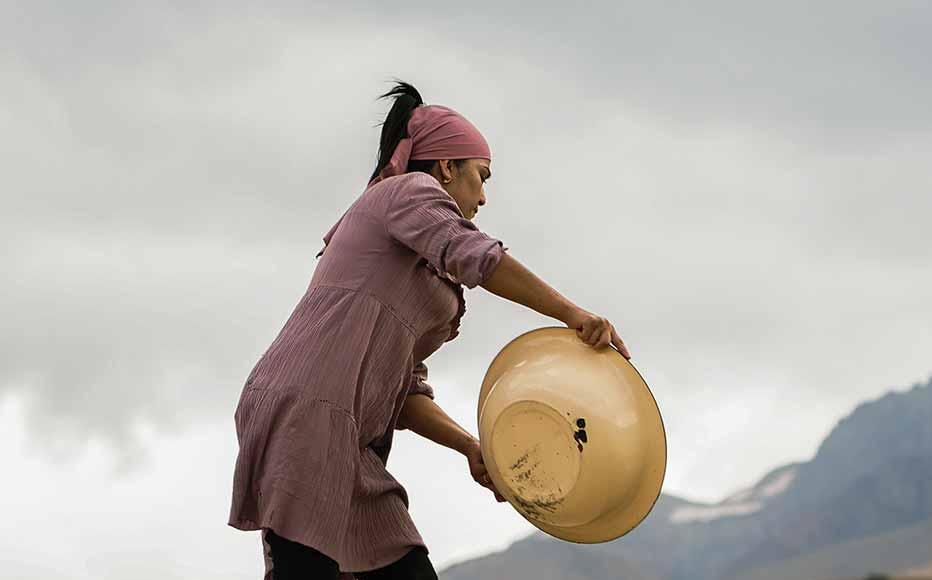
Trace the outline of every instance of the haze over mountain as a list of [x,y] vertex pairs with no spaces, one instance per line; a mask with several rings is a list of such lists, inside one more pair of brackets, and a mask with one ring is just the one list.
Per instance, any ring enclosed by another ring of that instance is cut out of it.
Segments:
[[[932,565],[932,378],[925,384],[916,384],[906,391],[893,392],[859,405],[833,428],[810,461],[777,466],[749,488],[739,490],[717,504],[701,504],[663,493],[646,520],[628,534],[610,543],[591,545],[571,544],[537,532],[499,553],[452,566],[441,572],[443,580],[489,579],[582,580],[616,578],[642,580],[779,580],[789,578],[821,579],[855,577],[873,572],[921,571]],[[792,429],[792,417],[787,417],[787,429]]]

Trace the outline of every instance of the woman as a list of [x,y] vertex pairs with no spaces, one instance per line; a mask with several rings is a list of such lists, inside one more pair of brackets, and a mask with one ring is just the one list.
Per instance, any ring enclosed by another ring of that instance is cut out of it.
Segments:
[[381,131],[379,159],[368,186],[323,238],[325,244],[308,289],[279,333],[248,376],[235,415],[239,445],[229,525],[244,530],[263,530],[268,578],[371,579],[437,579],[425,545],[409,515],[407,492],[386,469],[394,431],[406,428],[465,455],[472,478],[502,501],[483,464],[478,440],[452,420],[435,402],[424,360],[446,342],[455,339],[465,307],[462,286],[484,289],[566,323],[586,343],[598,349],[613,344],[628,358],[626,347],[608,320],[577,307],[509,256],[501,241],[482,232],[470,221],[486,202],[483,184],[491,175],[488,143],[471,123],[450,108],[424,105],[418,90],[405,82],[380,97],[396,97]]

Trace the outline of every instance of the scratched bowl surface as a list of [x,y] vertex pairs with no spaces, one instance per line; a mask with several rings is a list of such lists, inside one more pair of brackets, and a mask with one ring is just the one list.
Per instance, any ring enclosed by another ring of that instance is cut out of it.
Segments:
[[577,543],[596,543],[614,540],[634,528],[647,516],[660,494],[666,467],[666,439],[661,414],[651,391],[634,366],[612,347],[596,350],[579,339],[572,328],[544,327],[524,333],[507,344],[492,361],[481,387],[478,408],[479,434],[484,461],[494,484],[518,512],[539,529],[555,537]]

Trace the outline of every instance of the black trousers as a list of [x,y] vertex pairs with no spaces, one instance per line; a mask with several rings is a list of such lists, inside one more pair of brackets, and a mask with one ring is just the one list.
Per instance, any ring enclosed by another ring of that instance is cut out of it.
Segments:
[[[337,580],[339,573],[339,567],[336,561],[308,546],[280,537],[269,528],[266,537],[271,552],[273,580]],[[360,580],[439,580],[426,551],[419,547],[415,547],[399,560],[382,568],[370,571],[355,573],[355,577]]]

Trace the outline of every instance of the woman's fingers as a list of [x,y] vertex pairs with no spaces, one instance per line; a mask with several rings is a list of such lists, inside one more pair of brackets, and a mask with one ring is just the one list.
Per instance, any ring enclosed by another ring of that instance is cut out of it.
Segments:
[[631,358],[630,354],[626,346],[620,337],[614,329],[612,331],[612,342],[622,355],[627,359]]
[[595,316],[590,313],[586,312],[576,327],[577,334],[582,341],[588,343],[592,333],[595,329]]
[[500,494],[500,493],[491,481],[489,483],[486,487],[492,491],[495,497],[498,502],[503,502],[507,500]]
[[600,324],[598,319],[594,318],[584,322],[581,334],[581,338],[586,344],[593,345],[601,330]]
[[606,340],[606,333],[610,333],[612,329],[611,324],[603,318],[594,316],[582,324],[582,328],[577,332],[581,340],[590,346],[603,346],[608,344],[610,337]]
[[613,329],[610,324],[605,327],[600,336],[597,344],[595,345],[597,349],[601,349],[607,346],[611,342]]
[[491,490],[495,496],[498,502],[502,502],[507,501],[501,495],[495,487],[487,470],[482,460],[481,453],[477,444],[475,448],[468,451],[467,456],[470,468],[470,472],[473,478],[478,484]]
[[492,484],[492,482],[487,470],[481,460],[477,460],[473,470],[473,477],[475,481],[481,485],[488,487]]
[[477,482],[484,487],[486,487],[493,491],[497,491],[493,483],[489,474],[488,473],[484,473],[477,478]]
[[500,494],[488,475],[486,474],[479,479],[481,479],[480,484],[488,489],[493,493],[495,497],[497,502],[501,503],[507,500]]
[[487,471],[485,470],[484,465],[479,464],[477,469],[474,475],[474,479],[477,483],[493,492],[496,499],[499,503],[507,501],[498,491]]
[[625,358],[630,360],[631,356],[626,345],[620,337],[612,324],[607,319],[593,315],[584,320],[576,329],[577,335],[583,342],[592,347],[597,349],[601,349],[608,345],[613,344],[617,349]]

